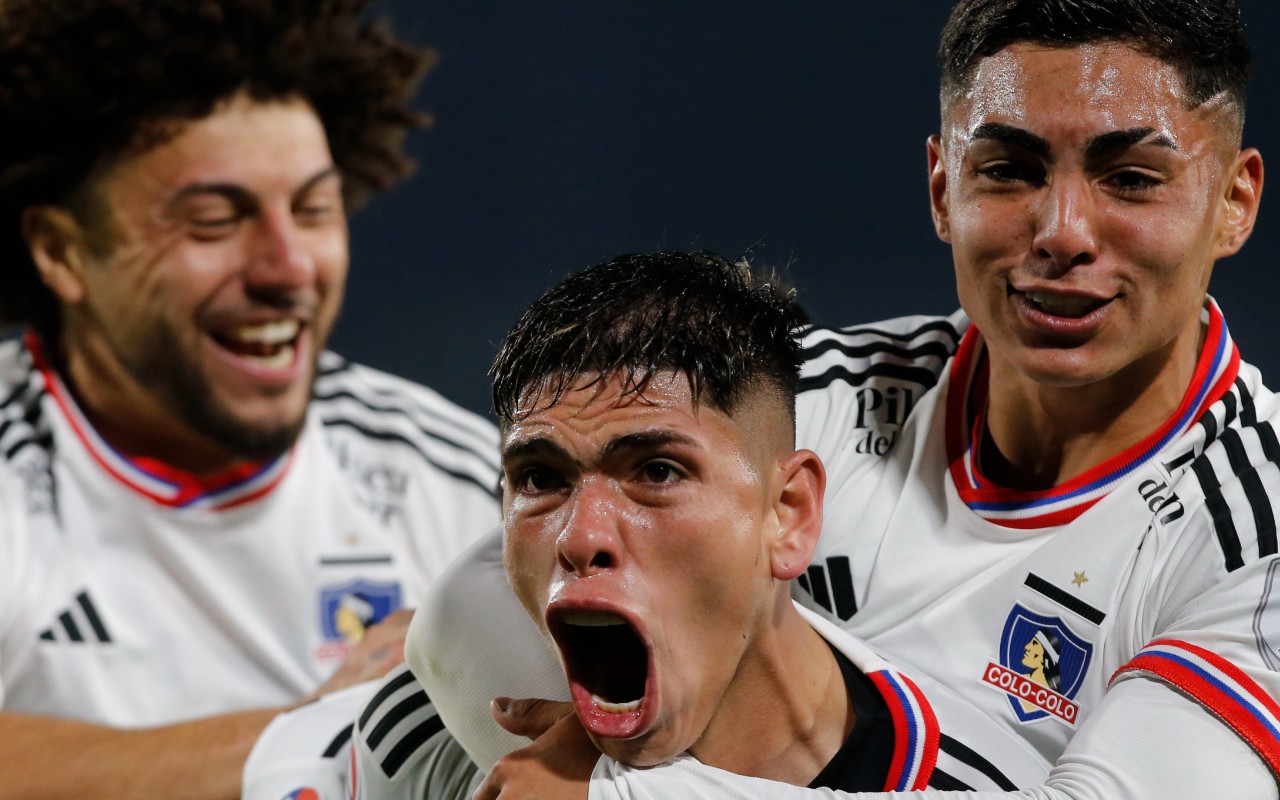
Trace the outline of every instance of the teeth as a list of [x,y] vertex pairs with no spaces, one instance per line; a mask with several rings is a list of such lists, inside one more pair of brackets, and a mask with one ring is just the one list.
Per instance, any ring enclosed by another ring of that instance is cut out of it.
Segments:
[[298,334],[300,327],[299,321],[295,319],[290,319],[255,325],[244,325],[230,331],[226,334],[227,338],[244,343],[259,343],[271,345],[277,345],[292,341]]
[[291,345],[282,345],[272,355],[264,356],[245,354],[240,354],[241,359],[269,368],[282,369],[291,365],[294,359],[295,347]]
[[1029,300],[1049,312],[1057,315],[1075,317],[1081,316],[1091,310],[1098,303],[1094,299],[1039,292],[1029,291],[1024,294]]
[[594,694],[590,695],[595,706],[606,713],[619,714],[631,712],[640,708],[643,698],[638,699],[622,703],[613,703],[605,700],[597,695]]
[[565,624],[582,627],[605,627],[626,625],[625,620],[618,615],[610,612],[588,611],[576,611],[565,613],[561,619]]

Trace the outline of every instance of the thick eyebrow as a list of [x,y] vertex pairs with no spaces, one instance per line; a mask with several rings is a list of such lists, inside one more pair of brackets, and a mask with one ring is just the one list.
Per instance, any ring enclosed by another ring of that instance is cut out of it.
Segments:
[[[171,209],[191,197],[206,194],[220,195],[238,205],[253,203],[254,194],[244,187],[236,184],[213,182],[196,182],[184,186],[173,195],[168,204]],[[321,170],[306,180],[293,194],[295,198],[300,197],[326,179],[341,175],[337,165],[332,165]]]
[[1003,123],[988,122],[980,125],[972,132],[972,138],[994,140],[1026,150],[1039,157],[1048,159],[1050,155],[1050,147],[1048,141],[1043,138],[1023,129]]
[[1148,127],[1137,127],[1133,128],[1101,134],[1090,139],[1085,151],[1086,159],[1095,159],[1121,152],[1137,145],[1157,146],[1177,150],[1177,146],[1167,135],[1163,134],[1150,138],[1157,133],[1156,129]]
[[654,430],[629,434],[612,439],[605,447],[602,453],[603,457],[609,457],[630,451],[653,450],[669,445],[697,446],[697,442],[687,435],[668,430]]
[[550,457],[562,460],[570,458],[568,452],[563,448],[549,439],[542,437],[534,437],[515,442],[502,448],[501,459],[503,464],[513,461],[538,457]]
[[[656,430],[632,433],[617,437],[609,441],[600,453],[602,458],[614,457],[628,452],[652,450],[672,444],[690,446],[698,446],[697,442],[687,435],[667,430]],[[561,446],[548,438],[537,436],[514,442],[502,449],[501,460],[503,464],[524,459],[538,458],[570,461],[574,458]]]
[[[1085,157],[1092,160],[1112,155],[1138,145],[1156,146],[1177,150],[1176,144],[1165,134],[1153,135],[1157,133],[1156,129],[1149,127],[1136,127],[1102,134],[1091,138],[1086,146]],[[999,141],[1028,151],[1037,156],[1048,159],[1052,152],[1047,140],[1026,130],[1008,124],[991,122],[980,125],[972,133],[973,138]]]

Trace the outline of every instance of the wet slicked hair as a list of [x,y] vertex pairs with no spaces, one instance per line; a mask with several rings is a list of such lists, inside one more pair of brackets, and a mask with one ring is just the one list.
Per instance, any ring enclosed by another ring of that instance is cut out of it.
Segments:
[[350,208],[409,173],[413,165],[401,149],[406,130],[424,120],[407,106],[430,59],[429,52],[397,40],[382,26],[361,19],[369,0],[3,0],[0,4],[0,232],[0,323],[31,322],[48,328],[56,317],[56,301],[40,282],[21,235],[19,221],[22,209],[41,204],[69,205],[93,173],[128,153],[144,151],[179,131],[183,123],[204,119],[221,103],[241,93],[256,101],[305,100],[317,112],[343,180],[344,193]]
[[521,316],[506,338],[492,368],[494,409],[504,429],[532,409],[524,404],[549,392],[549,399],[538,408],[554,404],[568,390],[581,386],[584,376],[594,382],[621,375],[624,394],[642,392],[657,373],[671,371],[686,376],[694,399],[732,415],[745,395],[757,391],[774,391],[794,421],[794,398],[798,382],[800,355],[793,333],[806,319],[792,292],[782,288],[776,278],[760,275],[744,264],[734,264],[713,253],[661,252],[625,255],[575,274],[548,291]]
[[981,60],[1018,41],[1065,47],[1104,42],[1123,42],[1176,68],[1193,107],[1224,93],[1243,122],[1251,59],[1240,12],[1234,0],[962,0],[954,8],[942,35],[938,56],[942,72],[941,87],[944,110],[967,87]]

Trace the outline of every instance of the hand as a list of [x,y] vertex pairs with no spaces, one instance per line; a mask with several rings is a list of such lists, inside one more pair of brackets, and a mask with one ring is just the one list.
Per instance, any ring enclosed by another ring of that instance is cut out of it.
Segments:
[[505,729],[518,734],[546,730],[530,745],[500,759],[473,796],[473,800],[585,800],[588,796],[589,780],[600,754],[573,713],[571,704],[540,700],[509,701],[504,709],[497,700],[492,710],[495,718]]
[[380,678],[404,660],[404,642],[413,613],[413,609],[399,609],[366,630],[363,638],[346,656],[333,675],[312,694],[312,698],[363,682]]
[[491,706],[491,714],[501,727],[513,734],[535,740],[542,736],[557,722],[563,718],[574,714],[573,704],[569,702],[538,699],[525,699],[515,700],[505,697],[499,697],[494,700]]

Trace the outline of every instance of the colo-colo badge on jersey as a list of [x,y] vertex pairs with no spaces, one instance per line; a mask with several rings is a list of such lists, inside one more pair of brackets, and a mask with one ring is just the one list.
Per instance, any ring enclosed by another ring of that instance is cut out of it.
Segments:
[[1079,707],[1074,699],[1083,683],[1092,655],[1093,645],[1071,631],[1060,618],[1042,615],[1015,604],[1006,621],[1001,637],[999,662],[988,662],[981,679],[984,684],[1005,694],[1017,719],[1023,724],[1050,718],[1073,728],[1077,725]]

